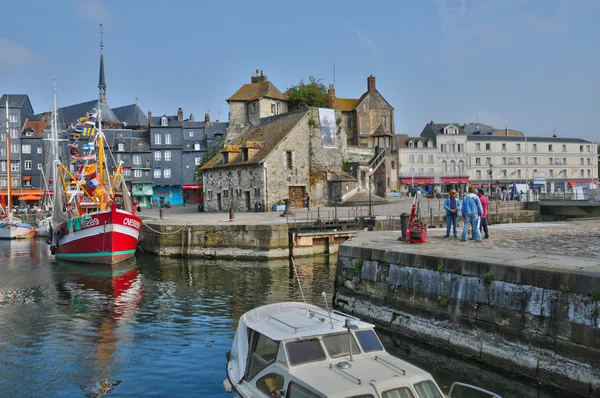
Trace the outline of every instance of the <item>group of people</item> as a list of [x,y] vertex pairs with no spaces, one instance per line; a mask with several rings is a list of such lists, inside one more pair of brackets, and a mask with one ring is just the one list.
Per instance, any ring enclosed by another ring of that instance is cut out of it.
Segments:
[[462,202],[456,198],[456,190],[450,190],[449,197],[445,200],[444,207],[446,214],[446,233],[444,238],[449,238],[452,226],[454,238],[458,237],[457,228],[457,222],[459,214],[462,214],[464,218],[464,225],[460,241],[466,243],[469,233],[469,226],[471,229],[472,237],[477,243],[482,241],[482,231],[485,239],[489,238],[487,221],[488,205],[488,199],[482,189],[477,190],[477,195],[475,188],[470,187]]

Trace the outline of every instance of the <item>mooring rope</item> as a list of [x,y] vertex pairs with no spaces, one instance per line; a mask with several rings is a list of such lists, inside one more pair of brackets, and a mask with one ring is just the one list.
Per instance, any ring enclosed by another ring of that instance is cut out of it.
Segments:
[[142,225],[149,229],[153,232],[162,235],[166,235],[178,233],[184,229],[190,225],[186,223],[183,227],[175,231],[165,232],[158,231],[152,228],[145,223],[142,223]]

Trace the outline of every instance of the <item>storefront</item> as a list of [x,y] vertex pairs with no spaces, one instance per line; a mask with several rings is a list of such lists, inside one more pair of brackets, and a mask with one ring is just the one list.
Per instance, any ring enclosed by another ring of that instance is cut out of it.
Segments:
[[425,189],[429,186],[433,186],[434,184],[434,179],[433,177],[429,178],[423,177],[412,177],[408,178],[401,178],[402,186],[402,190],[406,191],[412,187],[416,187],[419,186]]
[[467,186],[470,182],[469,177],[441,177],[441,192],[444,193],[448,192],[453,189],[461,193],[466,191]]
[[152,206],[159,206],[168,202],[171,206],[176,205],[184,205],[183,197],[184,198],[182,186],[155,186],[153,189]]
[[134,183],[132,186],[132,193],[134,201],[137,201],[141,207],[150,207],[152,202],[153,190],[152,183]]
[[184,198],[186,204],[192,204],[203,203],[202,185],[183,185]]

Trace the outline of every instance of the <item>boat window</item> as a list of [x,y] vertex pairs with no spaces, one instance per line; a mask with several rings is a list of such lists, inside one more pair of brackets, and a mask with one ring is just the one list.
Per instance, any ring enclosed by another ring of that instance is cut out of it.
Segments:
[[329,355],[334,358],[350,354],[349,353],[349,341],[351,341],[352,349],[352,354],[360,354],[360,351],[356,342],[356,341],[352,335],[347,333],[336,334],[323,336],[322,340],[326,348]]
[[294,341],[286,343],[286,347],[291,365],[296,365],[311,362],[324,360],[326,357],[321,345],[318,339],[308,339],[304,340]]
[[443,398],[443,396],[434,382],[430,380],[428,380],[421,382],[414,385],[415,389],[417,393],[420,398]]
[[362,395],[361,395],[349,397],[347,398],[374,398],[373,395],[369,394],[364,394]]
[[252,341],[254,341],[254,348],[250,357],[250,360],[247,378],[249,380],[253,378],[257,374],[276,359],[279,342],[274,341],[259,333],[253,331],[252,337]]
[[383,348],[378,338],[373,330],[365,330],[361,331],[356,331],[355,333],[364,352],[380,351],[384,349]]
[[408,387],[400,387],[402,388],[398,388],[391,390],[387,391],[382,394],[382,398],[414,398],[414,396]]
[[289,385],[288,390],[286,397],[287,398],[320,398],[320,396],[316,394],[313,393],[307,389],[293,382],[292,381]]
[[284,378],[282,375],[274,373],[270,373],[260,378],[256,383],[256,387],[267,396],[275,398],[279,398],[284,385]]

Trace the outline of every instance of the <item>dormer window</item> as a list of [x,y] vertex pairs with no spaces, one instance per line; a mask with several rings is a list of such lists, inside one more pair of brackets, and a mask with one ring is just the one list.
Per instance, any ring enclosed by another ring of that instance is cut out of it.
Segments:
[[422,141],[418,141],[417,143],[417,147],[419,148],[423,148],[423,143]]
[[198,151],[201,150],[201,147],[199,142],[195,142],[194,145],[194,150]]
[[427,146],[427,147],[431,149],[432,147],[433,149],[433,143],[432,141],[428,141]]
[[125,151],[125,143],[123,142],[119,142],[117,145],[117,150],[120,151]]
[[224,152],[222,153],[223,157],[223,163],[226,164],[228,163],[228,152]]
[[164,126],[168,126],[168,118],[166,116],[162,116],[164,117],[161,117],[161,126],[166,127]]
[[29,137],[33,136],[32,135],[32,131],[31,130],[27,130],[26,132],[26,136]]
[[408,147],[410,148],[414,148],[414,143],[413,141],[409,141],[408,143]]

